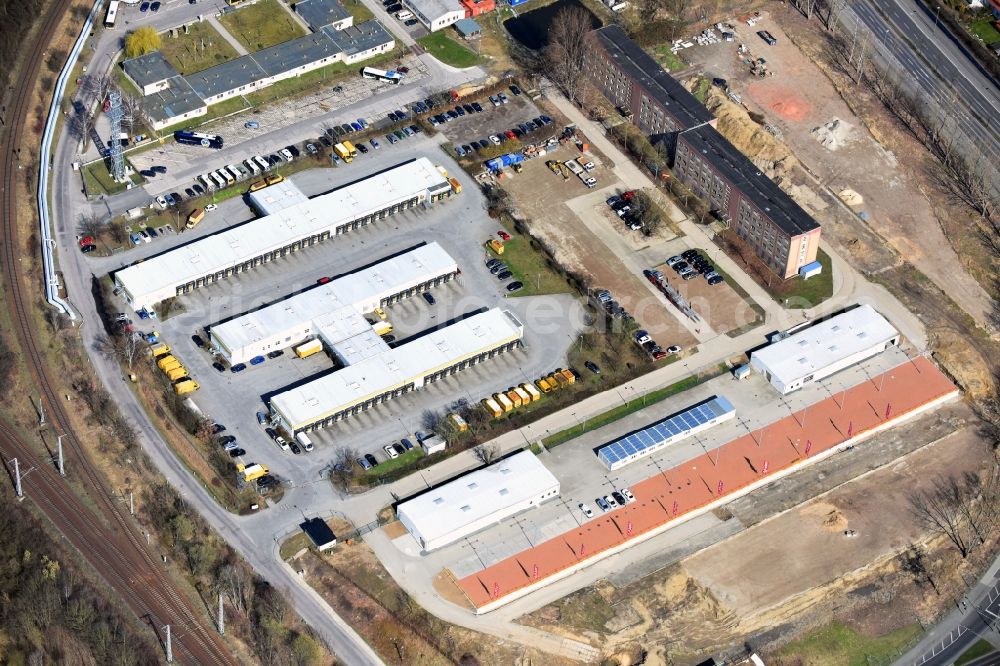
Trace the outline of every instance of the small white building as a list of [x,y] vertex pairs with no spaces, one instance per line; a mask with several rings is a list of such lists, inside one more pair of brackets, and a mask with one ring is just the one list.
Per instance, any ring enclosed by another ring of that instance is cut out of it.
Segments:
[[490,466],[467,474],[399,505],[396,510],[399,519],[426,552],[435,550],[497,523],[504,519],[558,497],[560,490],[559,480],[529,451],[523,451]]
[[820,380],[873,356],[898,343],[900,334],[885,318],[868,305],[862,305],[853,309],[808,327],[752,353],[750,357],[751,366],[765,377],[781,394],[787,394],[811,382]]
[[440,30],[453,24],[465,17],[465,10],[458,0],[403,0],[404,6],[411,11],[422,24],[431,32]]

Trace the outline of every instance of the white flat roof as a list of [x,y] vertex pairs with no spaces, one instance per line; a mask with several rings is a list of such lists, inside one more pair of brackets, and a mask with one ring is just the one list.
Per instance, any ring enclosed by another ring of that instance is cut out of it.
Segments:
[[496,514],[501,514],[550,488],[559,486],[559,481],[531,451],[523,451],[485,468],[471,472],[399,505],[397,511],[415,530],[425,543],[431,543],[453,532],[460,533],[470,525]]
[[308,197],[288,178],[280,182],[249,193],[249,197],[253,208],[257,211],[258,215],[265,216],[274,214],[285,209],[308,201]]
[[[369,267],[361,269],[268,306],[211,327],[211,334],[230,350],[237,350],[274,336],[280,336],[286,331],[298,330],[311,322],[313,331],[323,335],[328,346],[371,328],[360,314],[377,306],[382,299],[437,277],[457,271],[457,263],[436,241],[408,251]],[[302,340],[294,339],[288,344],[298,344]]]
[[787,385],[800,378],[821,370],[898,336],[898,331],[880,314],[867,304],[861,306],[811,326],[788,337],[752,353],[752,359],[764,367],[783,384]]
[[176,288],[205,276],[222,272],[302,239],[325,232],[335,233],[338,227],[416,197],[423,200],[430,188],[449,187],[448,182],[429,159],[420,157],[330,192],[299,203],[277,212],[200,239],[116,272],[115,278],[131,297],[131,303],[136,309],[152,305],[175,294]]
[[444,328],[430,332],[412,341],[380,353],[302,385],[273,396],[270,401],[271,407],[281,415],[290,429],[297,430],[386,392],[413,382],[419,382],[424,376],[482,352],[522,338],[524,326],[510,313],[496,308],[469,317]]

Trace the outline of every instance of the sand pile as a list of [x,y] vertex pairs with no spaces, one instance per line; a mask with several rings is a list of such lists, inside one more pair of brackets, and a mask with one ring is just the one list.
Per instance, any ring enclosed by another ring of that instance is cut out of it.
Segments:
[[725,93],[713,86],[706,99],[706,107],[718,118],[717,129],[724,136],[737,148],[772,178],[779,177],[790,172],[798,163],[787,146],[757,123],[752,120],[744,108],[731,101]]
[[820,144],[832,151],[834,151],[850,142],[853,132],[853,126],[835,117],[829,122],[819,127],[815,128],[811,132]]
[[855,191],[850,189],[843,189],[838,194],[840,199],[849,206],[853,207],[862,205],[864,201],[863,197]]
[[848,519],[841,511],[831,504],[822,501],[818,501],[800,510],[802,515],[819,518],[821,527],[827,530],[835,532],[841,532],[847,529],[848,525]]

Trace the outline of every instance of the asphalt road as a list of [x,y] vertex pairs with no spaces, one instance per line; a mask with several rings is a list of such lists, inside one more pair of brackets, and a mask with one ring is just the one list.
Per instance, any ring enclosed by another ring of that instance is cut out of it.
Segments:
[[915,0],[863,0],[850,6],[853,13],[874,36],[877,50],[888,55],[908,73],[910,86],[924,98],[933,100],[946,124],[954,123],[954,128],[981,150],[983,156],[993,164],[1000,163],[1000,92],[995,81],[983,74],[976,66],[948,37],[932,17],[928,17]]

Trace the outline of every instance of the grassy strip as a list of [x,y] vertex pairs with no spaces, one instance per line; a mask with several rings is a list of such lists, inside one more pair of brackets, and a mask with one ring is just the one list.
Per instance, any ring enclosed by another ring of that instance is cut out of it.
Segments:
[[458,68],[466,68],[475,65],[479,59],[477,55],[455,41],[443,31],[438,31],[416,40],[429,53],[445,64]]
[[380,482],[385,477],[390,475],[416,461],[422,456],[422,449],[415,448],[405,452],[397,457],[381,462],[372,469],[367,471],[364,476],[365,481],[369,484]]
[[543,254],[532,247],[530,238],[519,233],[513,233],[511,239],[504,244],[504,253],[498,257],[508,266],[515,279],[523,283],[524,287],[511,296],[523,296],[559,293],[571,293],[572,289],[560,274],[553,270]]
[[679,55],[671,51],[670,44],[667,44],[656,47],[653,52],[655,58],[667,71],[679,71],[685,69],[688,65]]
[[996,652],[996,648],[986,640],[980,639],[961,655],[955,662],[954,666],[961,666],[981,657]]
[[229,33],[251,53],[285,42],[304,35],[303,29],[276,0],[261,0],[254,4],[245,6],[222,15],[219,20]]
[[728,371],[728,367],[724,364],[720,364],[713,372],[702,375],[693,375],[682,379],[666,387],[657,390],[613,408],[580,424],[556,433],[542,440],[545,447],[550,448],[566,442],[588,432],[599,428],[619,420],[635,412],[662,401],[669,397],[690,389]]
[[282,542],[279,549],[279,555],[282,560],[287,560],[303,549],[309,548],[313,543],[305,533],[298,532]]
[[917,623],[906,625],[887,634],[875,637],[864,635],[847,625],[839,622],[832,622],[816,629],[802,638],[787,645],[779,654],[784,659],[806,663],[812,666],[863,666],[874,663],[889,663],[899,656],[902,649],[923,632]]
[[370,20],[374,18],[374,15],[368,7],[361,2],[361,0],[345,0],[344,5],[347,10],[353,17],[353,24],[356,25]]
[[[111,176],[107,164],[103,159],[81,167],[81,172],[88,195],[92,196],[102,194],[112,195],[126,191],[127,184],[114,181]],[[135,185],[142,184],[142,179],[133,172],[129,176],[129,180]],[[126,161],[126,170],[128,170],[128,165]]]

